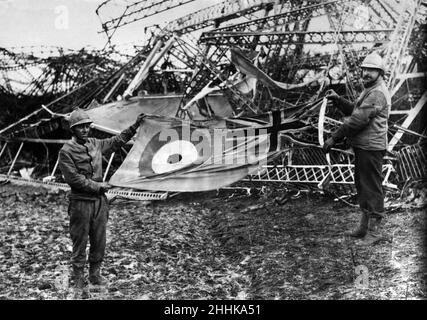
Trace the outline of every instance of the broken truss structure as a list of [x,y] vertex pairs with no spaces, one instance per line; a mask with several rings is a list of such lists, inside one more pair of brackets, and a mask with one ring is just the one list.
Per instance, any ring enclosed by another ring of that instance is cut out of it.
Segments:
[[413,180],[417,180],[425,178],[427,175],[427,152],[425,144],[416,144],[401,148],[397,154],[397,170],[404,181]]
[[[125,64],[119,65],[102,74],[103,79],[90,88],[91,94],[83,94],[84,89],[93,83],[81,83],[64,96],[75,99],[85,97],[79,105],[86,109],[94,99],[102,103],[114,101],[121,90],[127,89],[130,94],[137,91],[139,84],[131,88],[129,83],[138,73],[138,65],[144,67],[150,58],[164,51],[164,56],[157,59],[158,65],[149,65],[150,75],[144,81],[146,89],[161,88],[162,79],[179,69],[188,75],[180,79],[173,79],[177,85],[184,88],[182,100],[177,110],[177,116],[186,117],[188,113],[182,108],[210,82],[227,82],[230,72],[229,46],[237,46],[249,54],[258,67],[275,80],[287,83],[299,83],[304,75],[312,72],[326,76],[335,85],[344,87],[344,93],[351,98],[356,97],[361,88],[358,73],[358,67],[365,56],[373,50],[380,51],[384,56],[390,69],[387,75],[387,81],[392,98],[389,139],[389,152],[394,154],[399,164],[398,174],[400,178],[418,178],[425,172],[419,169],[419,152],[411,152],[411,147],[402,148],[411,138],[425,139],[425,135],[417,132],[424,125],[417,123],[427,99],[425,88],[421,85],[425,80],[426,73],[417,68],[416,55],[407,55],[414,33],[414,27],[425,24],[426,2],[421,0],[405,1],[388,0],[354,1],[335,0],[331,1],[266,1],[256,0],[222,2],[171,21],[161,26],[149,26],[153,36],[138,47],[139,52]],[[301,148],[298,144],[291,143],[286,146],[295,151],[283,155],[282,164],[270,164],[246,179],[253,182],[282,182],[320,185],[328,178],[332,185],[352,186],[352,157],[345,154],[335,158],[330,166],[318,147]],[[236,114],[246,111],[249,115],[277,108],[305,105],[319,97],[325,85],[281,92],[276,92],[258,83],[253,95],[249,97],[227,86],[221,90],[231,103]],[[177,0],[150,1],[126,1],[122,3],[123,10],[118,17],[112,0],[106,0],[99,6],[97,11],[109,41],[117,29],[185,3]],[[22,148],[21,142],[31,143],[37,136],[34,129],[42,127],[40,122],[31,126],[23,124],[42,114],[51,117],[43,107],[33,113],[2,130],[0,134],[8,136],[15,135],[15,146],[10,152],[9,147],[13,142],[6,139],[2,146],[2,155],[9,157],[9,164],[14,161],[13,153]],[[324,133],[331,132],[339,123],[332,112],[328,110],[324,125]],[[391,179],[395,162],[389,159],[384,169],[385,177],[384,184],[393,187],[394,183]],[[40,63],[27,58],[20,62],[3,66],[4,70]],[[67,104],[63,96],[46,106],[57,112]],[[332,48],[323,52],[307,52],[306,48],[316,44]],[[317,23],[322,19],[328,22],[328,27],[323,30],[310,28],[310,24]],[[317,131],[318,115],[314,109],[309,122]],[[337,78],[330,75],[331,70],[337,66],[345,72]],[[104,179],[111,167],[111,159],[105,159],[107,169]],[[195,41],[194,31],[203,30],[200,38]],[[313,144],[318,137],[314,136],[304,136]],[[163,67],[159,69],[160,61],[164,61]],[[370,15],[363,15],[367,8]],[[301,156],[304,152],[312,155]],[[107,14],[114,15],[106,19]]]

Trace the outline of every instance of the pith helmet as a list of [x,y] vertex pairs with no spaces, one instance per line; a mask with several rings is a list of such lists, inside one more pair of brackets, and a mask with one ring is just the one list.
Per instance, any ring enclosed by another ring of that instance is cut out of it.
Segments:
[[361,67],[369,68],[373,68],[382,70],[385,74],[386,70],[382,57],[381,59],[381,56],[374,52],[366,56],[362,63]]
[[84,110],[78,108],[71,113],[69,119],[69,127],[71,128],[77,125],[88,123],[92,123],[93,122]]

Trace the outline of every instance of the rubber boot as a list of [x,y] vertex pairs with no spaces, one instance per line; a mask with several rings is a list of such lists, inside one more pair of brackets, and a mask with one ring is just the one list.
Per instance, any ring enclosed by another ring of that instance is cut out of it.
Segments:
[[80,290],[84,289],[85,284],[84,277],[84,268],[82,267],[73,267],[73,272],[72,276],[73,284],[75,288]]
[[345,235],[357,238],[363,238],[367,233],[369,220],[369,216],[367,212],[363,211],[362,211],[358,227],[352,231],[348,232],[345,233]]
[[107,284],[107,280],[103,277],[102,277],[100,273],[101,269],[101,263],[92,263],[94,264],[90,264],[89,271],[89,282],[93,285],[98,285],[102,286]]

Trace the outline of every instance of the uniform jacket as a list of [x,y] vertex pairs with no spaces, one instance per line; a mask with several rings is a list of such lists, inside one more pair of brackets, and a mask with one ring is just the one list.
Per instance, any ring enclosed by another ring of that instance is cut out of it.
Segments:
[[114,151],[127,143],[136,132],[136,128],[132,126],[113,137],[105,139],[88,138],[88,141],[83,144],[79,144],[74,137],[69,141],[65,143],[59,152],[59,161],[58,165],[63,175],[66,182],[71,188],[71,193],[70,198],[79,199],[93,199],[98,197],[102,192],[101,188],[102,176],[102,154],[108,151]]
[[373,85],[365,89],[354,103],[348,101],[341,97],[337,100],[337,105],[345,115],[350,117],[345,118],[344,122],[332,136],[335,140],[339,140],[346,136],[350,143],[354,147],[366,150],[385,150],[387,147],[387,141],[388,119],[391,106],[391,98],[383,79],[378,79]]

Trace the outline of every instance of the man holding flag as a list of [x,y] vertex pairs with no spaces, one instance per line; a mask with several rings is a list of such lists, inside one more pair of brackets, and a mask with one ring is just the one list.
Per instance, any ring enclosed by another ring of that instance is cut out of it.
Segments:
[[68,212],[70,219],[70,234],[73,246],[71,261],[73,269],[73,278],[75,287],[82,290],[84,286],[84,268],[86,261],[86,248],[88,240],[90,241],[89,264],[89,281],[95,285],[103,285],[107,283],[99,272],[104,257],[106,242],[106,229],[108,217],[108,203],[105,192],[112,187],[107,183],[102,181],[102,154],[108,151],[117,149],[124,145],[133,137],[146,115],[140,114],[135,123],[114,137],[103,139],[88,138],[91,120],[84,110],[76,109],[70,114],[69,125],[72,132],[72,139],[64,144],[59,153],[59,161],[58,165],[66,182],[71,186],[71,191]]

